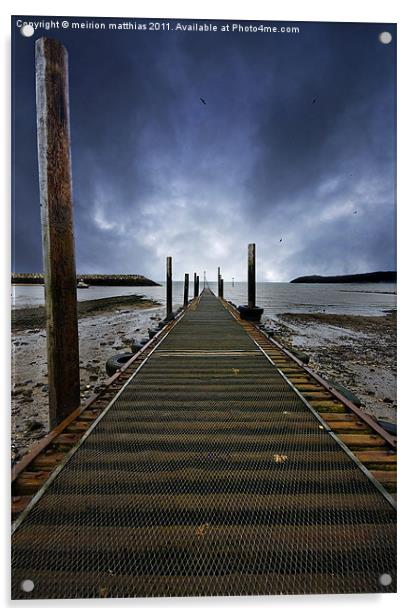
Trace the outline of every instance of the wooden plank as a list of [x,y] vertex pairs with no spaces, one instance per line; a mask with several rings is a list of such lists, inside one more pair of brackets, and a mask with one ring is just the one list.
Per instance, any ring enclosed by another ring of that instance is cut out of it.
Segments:
[[31,500],[32,496],[30,495],[13,495],[11,499],[11,512],[13,517],[19,515],[27,506]]
[[[295,468],[295,453],[287,453],[287,461],[279,463],[275,461],[273,468],[267,469],[246,470],[240,469],[211,470],[195,466],[168,471],[149,470],[137,471],[121,470],[117,469],[116,478],[117,486],[133,492],[139,491],[147,486],[161,495],[172,491],[171,482],[177,482],[177,490],[185,483],[194,485],[193,491],[198,495],[199,491],[205,483],[209,484],[215,481],[225,493],[230,483],[242,484],[250,482],[270,482],[274,493],[285,492],[287,486],[294,486],[295,490],[299,491],[299,484],[303,484],[305,490],[309,490],[311,486],[331,486],[335,484],[344,487],[354,486],[358,479],[365,479],[357,466],[344,473],[342,469],[328,470],[308,469],[302,480],[298,478],[298,474]],[[69,491],[92,485],[104,487],[112,485],[114,478],[113,468],[94,469],[93,480],[89,470],[80,470],[75,474],[68,475],[65,479],[65,488]],[[36,473],[24,472],[18,479],[20,494],[31,494],[33,487],[41,487],[49,474],[42,472]]]
[[356,432],[361,433],[372,433],[371,428],[365,424],[351,419],[352,420],[344,421],[329,421],[328,424],[331,429],[335,432],[339,434],[344,433]]
[[53,470],[56,466],[62,462],[66,454],[62,452],[51,452],[48,454],[38,455],[30,466],[30,471],[35,471],[44,470],[49,471]]
[[[227,493],[197,494],[196,498],[189,498],[188,494],[183,494],[170,492],[162,495],[155,493],[151,494],[121,493],[116,495],[116,506],[119,513],[136,509],[151,513],[157,510],[168,511],[178,510],[183,511],[208,512],[221,510],[239,513],[252,510],[281,511],[286,515],[304,510],[317,512],[327,508],[331,511],[336,509],[342,512],[364,511],[368,514],[378,512],[378,494],[345,494],[342,489],[337,493],[309,493],[299,494],[286,491],[282,494],[267,494],[249,493],[244,491],[232,494],[231,499]],[[103,512],[112,512],[114,507],[114,496],[110,494],[57,494],[47,493],[39,502],[37,506],[39,511],[55,512],[57,507],[61,513],[74,511],[78,514],[87,513],[97,507]],[[389,506],[384,499],[384,511],[390,511]]]
[[36,42],[36,97],[39,176],[43,252],[49,388],[49,425],[53,428],[80,406],[80,394],[76,275],[72,205],[72,187],[69,116],[68,65],[66,49],[58,41],[40,37]]
[[390,485],[395,487],[395,485],[397,482],[397,472],[394,470],[372,470],[371,472],[374,477],[381,483],[387,486]]
[[19,478],[15,481],[15,489],[18,495],[27,495],[32,494],[38,490],[45,482],[50,474],[45,471],[25,471],[20,474]]
[[341,434],[339,438],[347,445],[353,449],[365,449],[368,447],[385,447],[386,443],[384,439],[378,435],[372,434]]
[[[106,552],[123,550],[127,550],[134,544],[138,553],[143,550],[172,549],[200,550],[201,542],[212,540],[211,549],[225,553],[226,548],[245,550],[247,544],[252,544],[265,551],[271,547],[282,543],[297,551],[314,549],[322,551],[322,546],[332,551],[332,543],[341,551],[354,548],[356,542],[362,542],[366,550],[370,543],[376,543],[379,536],[389,537],[395,534],[387,524],[327,525],[323,528],[319,525],[276,526],[262,525],[231,525],[227,526],[210,524],[206,515],[206,523],[197,525],[155,525],[148,528],[144,534],[140,528],[104,526],[94,527],[92,532],[86,533],[83,526],[66,526],[59,528],[59,546],[65,550],[76,550],[79,545],[79,537],[82,537],[82,545],[85,550],[101,550],[104,544]],[[56,540],[50,526],[36,525],[36,540],[45,550],[53,549]],[[13,545],[24,547],[31,543],[33,528],[21,529],[17,534]]]
[[363,451],[357,451],[355,455],[357,456],[360,461],[366,464],[375,463],[391,464],[397,462],[397,454],[393,451],[376,451],[370,450],[366,451],[362,450]]

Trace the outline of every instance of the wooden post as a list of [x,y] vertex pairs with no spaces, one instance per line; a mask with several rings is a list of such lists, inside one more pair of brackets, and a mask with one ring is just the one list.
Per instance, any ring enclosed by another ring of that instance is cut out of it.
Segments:
[[217,290],[217,296],[220,297],[220,279],[221,281],[220,267],[218,267],[218,271],[217,282],[218,283]]
[[38,159],[44,275],[49,389],[49,428],[54,427],[80,406],[79,352],[77,310],[77,291],[72,204],[72,188],[68,75],[68,61],[66,48],[54,39],[40,38],[35,42],[36,92]]
[[196,284],[197,294],[197,298],[199,295],[199,277],[197,274],[196,279]]
[[195,299],[198,295],[197,282],[197,273],[194,273],[194,297]]
[[254,308],[256,304],[256,264],[255,243],[248,244],[248,308]]
[[172,257],[167,257],[166,262],[166,310],[167,318],[170,317],[173,311],[172,308]]
[[220,277],[220,298],[223,298],[224,296],[224,281],[222,277]]
[[189,288],[189,274],[187,273],[185,274],[184,285],[184,307],[186,307],[188,306]]

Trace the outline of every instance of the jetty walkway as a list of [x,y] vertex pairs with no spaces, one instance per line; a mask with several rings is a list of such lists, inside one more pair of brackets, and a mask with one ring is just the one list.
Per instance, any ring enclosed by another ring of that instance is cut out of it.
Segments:
[[[235,316],[230,306],[206,288],[162,336],[89,430],[44,484],[41,493],[19,517],[12,538],[12,598],[59,598],[384,592],[396,591],[396,509],[380,485],[304,397],[291,377],[282,373],[264,347]],[[21,584],[31,580],[34,589],[26,593]]]

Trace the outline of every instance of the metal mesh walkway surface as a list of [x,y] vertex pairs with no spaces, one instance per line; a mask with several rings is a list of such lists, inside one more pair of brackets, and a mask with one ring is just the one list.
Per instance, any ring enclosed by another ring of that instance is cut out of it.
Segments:
[[[312,412],[223,305],[207,288],[130,380],[31,509],[12,536],[12,598],[62,598],[311,593],[396,592],[395,511],[373,483],[324,428]],[[31,580],[34,585],[30,593],[21,588],[23,580]],[[385,586],[380,581],[382,574],[391,575],[391,583]]]

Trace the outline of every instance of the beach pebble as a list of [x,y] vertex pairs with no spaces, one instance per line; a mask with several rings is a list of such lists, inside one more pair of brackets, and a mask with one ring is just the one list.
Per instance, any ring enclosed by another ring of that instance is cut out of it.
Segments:
[[38,420],[36,419],[32,420],[30,420],[26,422],[26,429],[31,432],[39,430],[44,428],[44,424]]

